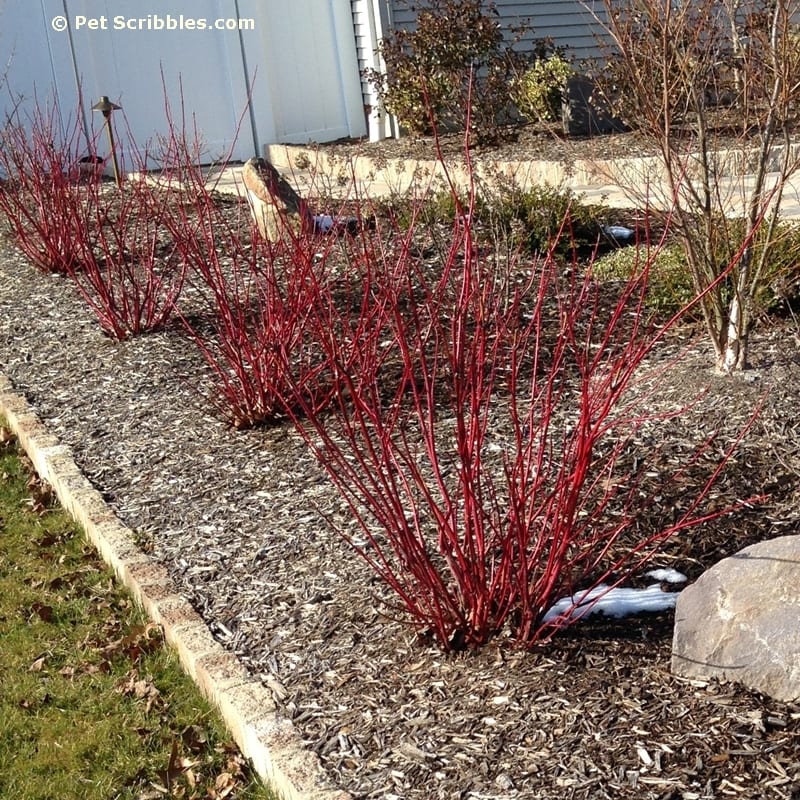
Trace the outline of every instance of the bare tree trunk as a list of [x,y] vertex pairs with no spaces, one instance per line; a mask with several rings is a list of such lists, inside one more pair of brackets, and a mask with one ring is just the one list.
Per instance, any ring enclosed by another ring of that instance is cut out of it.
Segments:
[[[766,182],[772,150],[776,140],[777,118],[781,111],[781,97],[783,93],[784,76],[779,57],[779,35],[787,33],[789,20],[784,14],[787,10],[784,2],[775,2],[770,20],[769,37],[769,64],[771,68],[772,80],[767,116],[763,124],[756,178],[749,197],[747,221],[743,250],[736,269],[734,288],[729,306],[725,354],[720,366],[721,370],[726,373],[747,368],[749,332],[751,324],[751,307],[757,285],[750,277],[753,267],[753,240],[768,215],[768,204],[773,201],[776,205],[780,203],[785,179],[779,179],[773,193],[766,192]],[[769,217],[767,234],[773,232],[777,211]],[[790,153],[784,151],[784,164]]]
[[721,372],[728,373],[739,370],[744,370],[747,366],[749,332],[747,328],[747,315],[745,307],[746,302],[744,292],[740,291],[742,281],[740,280],[737,285],[730,303],[725,347],[721,360],[717,363]]

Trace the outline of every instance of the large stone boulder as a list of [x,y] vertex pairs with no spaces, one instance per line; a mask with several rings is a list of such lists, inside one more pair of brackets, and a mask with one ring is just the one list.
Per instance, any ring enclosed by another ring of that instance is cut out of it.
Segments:
[[739,682],[782,701],[795,702],[800,698],[800,536],[786,536],[753,545],[718,563],[682,592],[677,600],[672,662],[672,672],[685,677],[709,678],[713,677]]
[[261,234],[265,239],[275,242],[288,232],[299,233],[309,227],[313,227],[313,220],[305,202],[272,164],[260,158],[253,158],[246,162],[242,171],[242,180],[245,187],[253,218]]

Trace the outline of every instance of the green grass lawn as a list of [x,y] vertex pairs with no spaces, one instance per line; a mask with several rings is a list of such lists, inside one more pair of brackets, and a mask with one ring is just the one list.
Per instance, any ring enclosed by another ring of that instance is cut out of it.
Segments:
[[275,797],[257,781],[216,715],[164,645],[158,628],[149,623],[127,594],[116,586],[113,577],[66,513],[51,504],[47,490],[24,468],[11,436],[0,420],[0,797],[4,800],[149,800],[172,798],[268,800]]

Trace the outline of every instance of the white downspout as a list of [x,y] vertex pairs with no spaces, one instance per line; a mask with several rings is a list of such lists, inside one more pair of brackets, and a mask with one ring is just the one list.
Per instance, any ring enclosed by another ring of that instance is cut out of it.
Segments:
[[[370,111],[368,121],[369,140],[374,142],[391,136],[396,138],[399,132],[399,128],[395,119],[385,111],[381,100],[374,88],[370,86]],[[369,44],[372,54],[372,69],[381,72],[385,72],[385,65],[379,49],[379,45],[384,36],[383,16],[381,12],[381,3],[386,0],[365,0],[369,32]]]

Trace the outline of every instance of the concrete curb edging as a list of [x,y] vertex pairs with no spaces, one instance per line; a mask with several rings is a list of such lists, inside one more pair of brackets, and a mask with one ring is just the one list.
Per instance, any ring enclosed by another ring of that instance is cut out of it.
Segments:
[[606,160],[577,159],[570,162],[539,160],[520,161],[476,159],[471,169],[459,161],[448,162],[446,170],[443,162],[434,158],[396,158],[376,159],[369,155],[357,152],[350,156],[333,155],[323,149],[295,145],[273,144],[264,146],[264,157],[280,171],[290,176],[297,171],[346,181],[353,177],[358,181],[383,184],[400,193],[408,190],[421,177],[444,180],[446,175],[458,186],[470,185],[472,174],[479,180],[492,179],[499,176],[516,181],[521,186],[547,184],[557,186],[602,186],[617,182],[622,174],[641,173],[652,178],[660,172],[660,163],[656,157]]
[[[476,159],[473,165],[474,175],[480,179],[491,180],[498,176],[514,180],[524,187],[543,184],[576,188],[604,188],[608,186],[651,186],[655,188],[669,185],[661,157],[655,155],[617,158],[585,158],[554,160],[523,160]],[[415,181],[417,173],[444,178],[445,172],[443,164],[438,159],[396,158],[377,159],[357,151],[349,156],[333,154],[318,146],[272,144],[264,146],[264,157],[279,170],[290,175],[297,170],[316,174],[382,183],[399,191],[407,190]],[[757,151],[734,147],[716,152],[715,161],[720,178],[738,178],[757,169]],[[449,163],[446,172],[457,185],[470,185],[470,171],[461,163]],[[780,171],[785,145],[775,145],[767,156],[767,172]],[[687,177],[694,180],[702,177],[699,155],[693,155],[686,160]],[[800,144],[794,142],[789,148],[794,159],[800,154]]]
[[64,509],[82,526],[88,538],[149,617],[162,628],[165,639],[175,650],[185,671],[210,701],[218,708],[229,731],[244,755],[250,760],[259,776],[286,800],[351,800],[349,793],[331,787],[316,755],[304,748],[299,734],[290,721],[278,713],[269,690],[256,679],[249,676],[245,668],[214,639],[204,621],[177,589],[165,568],[136,545],[132,531],[124,526],[97,491],[79,470],[69,449],[50,433],[24,398],[14,392],[11,382],[0,372],[0,415],[4,416],[41,479],[50,484]]

